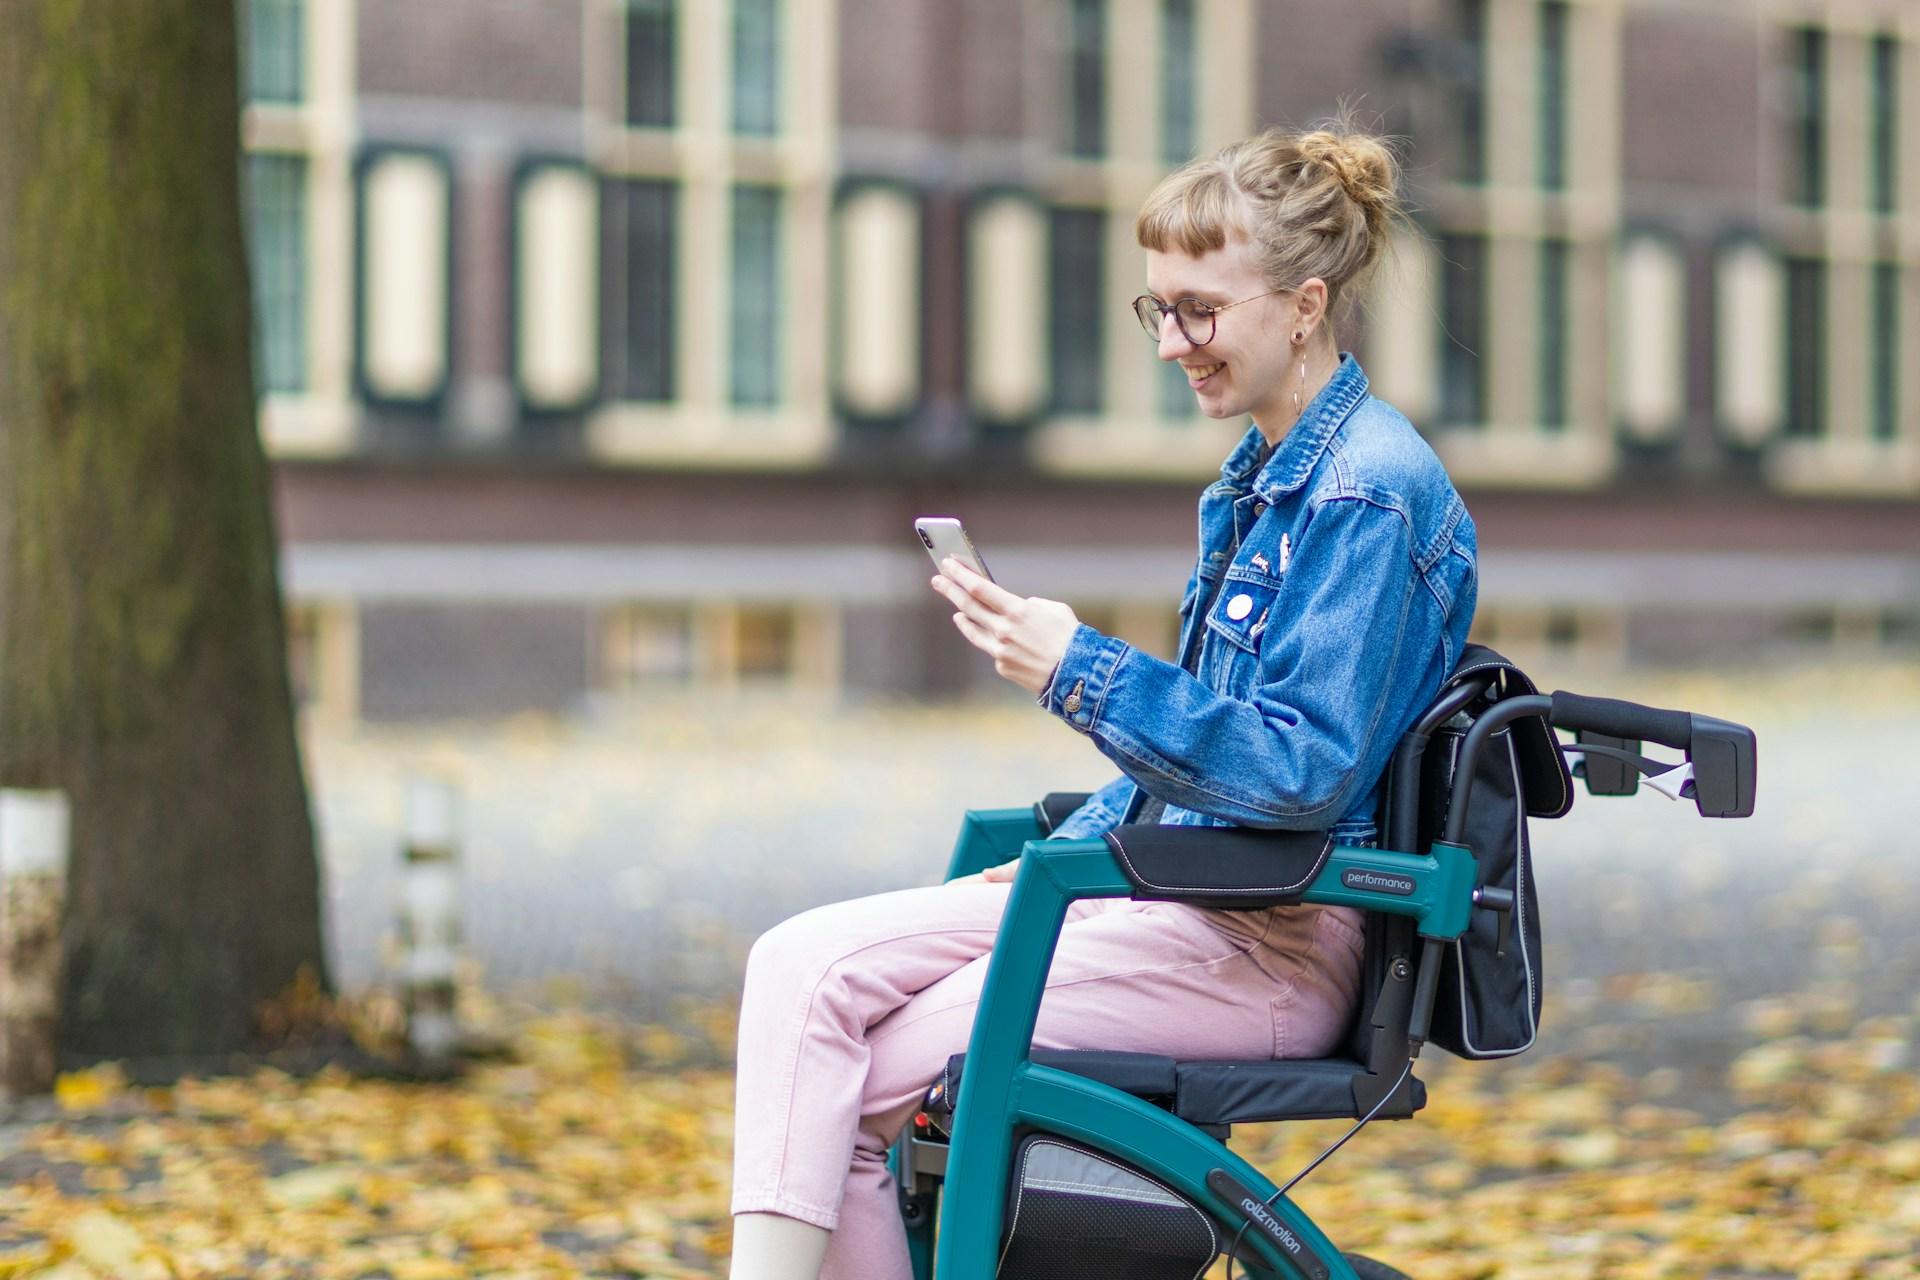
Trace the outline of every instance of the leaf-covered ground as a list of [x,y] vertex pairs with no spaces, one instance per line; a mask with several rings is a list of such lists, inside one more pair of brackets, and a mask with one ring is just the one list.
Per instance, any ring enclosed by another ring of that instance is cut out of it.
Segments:
[[[390,1277],[394,1280],[575,1276],[686,1277],[725,1275],[731,1078],[723,1068],[663,1068],[680,1046],[676,1037],[576,1015],[532,1021],[513,1034],[509,1059],[476,1065],[457,1083],[425,1085],[270,1072],[139,1090],[110,1066],[61,1078],[56,1118],[6,1131],[0,1165],[0,1277]],[[1752,1011],[1755,1041],[1718,1081],[1668,1066],[1643,1073],[1563,1057],[1498,1065],[1422,1062],[1433,1100],[1416,1121],[1374,1125],[1301,1186],[1296,1196],[1341,1246],[1387,1260],[1424,1280],[1477,1277],[1913,1277],[1920,1229],[1920,1085],[1911,1068],[1912,1018],[1870,1018],[1839,1038],[1785,1034],[1819,1011],[1784,1002]],[[1344,1125],[1243,1126],[1235,1145],[1277,1175],[1299,1168]]]

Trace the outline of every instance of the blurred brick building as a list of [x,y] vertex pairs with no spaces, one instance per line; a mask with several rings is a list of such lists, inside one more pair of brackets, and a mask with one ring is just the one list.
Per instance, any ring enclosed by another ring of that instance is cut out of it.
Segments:
[[277,467],[298,682],[317,714],[390,719],[772,690],[791,697],[945,693],[996,681],[950,631],[908,527],[916,513],[961,513],[1007,585],[1069,600],[1089,622],[1165,653],[1192,546],[1194,496],[1243,427],[1194,417],[1186,388],[1157,363],[1126,304],[1144,285],[1131,212],[1171,164],[1272,122],[1310,123],[1341,107],[1405,139],[1420,233],[1402,236],[1354,343],[1378,390],[1421,424],[1465,491],[1482,533],[1481,635],[1517,651],[1614,660],[1731,660],[1777,652],[1911,653],[1920,647],[1920,5],[1910,0],[1415,0],[1347,5],[1278,0],[248,0],[248,157],[265,437]]

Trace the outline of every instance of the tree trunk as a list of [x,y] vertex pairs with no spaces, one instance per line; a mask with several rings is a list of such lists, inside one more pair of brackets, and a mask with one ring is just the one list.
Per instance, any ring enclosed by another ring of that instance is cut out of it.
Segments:
[[267,468],[255,423],[250,294],[241,209],[236,3],[232,0],[0,0],[0,786],[59,786],[71,796],[72,836],[62,1047],[87,1056],[218,1054],[247,1044],[253,1011],[308,967],[324,983],[317,862],[292,715]]

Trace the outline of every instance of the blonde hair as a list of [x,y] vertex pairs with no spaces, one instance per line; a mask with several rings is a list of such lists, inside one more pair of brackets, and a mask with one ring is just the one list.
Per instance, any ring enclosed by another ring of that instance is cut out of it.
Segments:
[[1403,215],[1396,191],[1398,164],[1384,139],[1351,129],[1343,122],[1302,133],[1273,128],[1187,163],[1164,178],[1148,196],[1136,219],[1136,239],[1144,249],[1198,256],[1224,247],[1235,233],[1251,242],[1260,270],[1271,288],[1292,288],[1315,276],[1327,285],[1330,309],[1363,282],[1379,257],[1390,223]]

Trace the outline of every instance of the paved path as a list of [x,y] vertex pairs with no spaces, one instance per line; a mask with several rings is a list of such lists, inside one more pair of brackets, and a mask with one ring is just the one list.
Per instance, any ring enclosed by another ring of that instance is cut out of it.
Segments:
[[[470,950],[493,988],[574,997],[640,1017],[661,1015],[675,996],[724,997],[735,990],[746,947],[761,929],[790,913],[835,898],[913,884],[939,873],[963,808],[1027,804],[1039,791],[1097,786],[1112,770],[1087,742],[1014,698],[1003,705],[806,712],[776,706],[683,704],[593,724],[530,718],[501,724],[312,735],[309,751],[324,840],[335,972],[349,988],[379,980],[398,893],[396,858],[400,776],[411,767],[441,768],[460,780],[467,805],[465,917]],[[1745,719],[1760,731],[1760,813],[1748,822],[1709,822],[1649,791],[1630,799],[1585,798],[1565,821],[1534,824],[1554,1003],[1566,1008],[1653,1001],[1698,1006],[1700,1034],[1711,1042],[1728,1019],[1790,1015],[1736,1005],[1785,992],[1831,1021],[1872,1012],[1911,1012],[1920,945],[1908,923],[1920,914],[1920,787],[1911,776],[1920,711],[1920,673],[1885,671],[1783,677],[1614,675],[1567,684]]]

